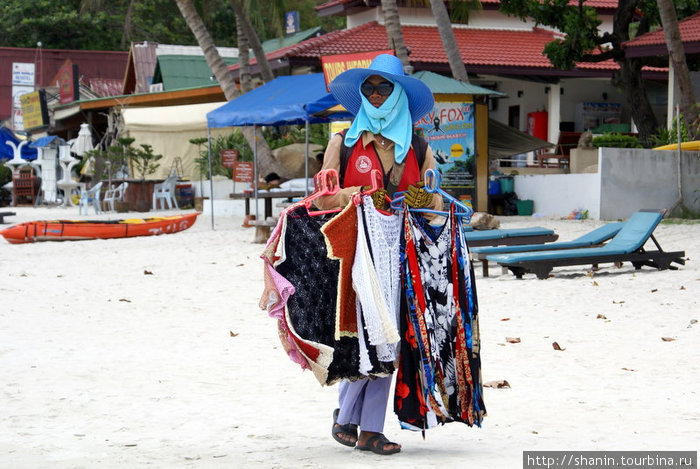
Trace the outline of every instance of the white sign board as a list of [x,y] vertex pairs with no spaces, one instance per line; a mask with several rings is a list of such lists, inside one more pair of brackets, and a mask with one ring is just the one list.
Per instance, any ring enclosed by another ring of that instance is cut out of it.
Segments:
[[13,63],[12,70],[12,85],[22,85],[35,86],[35,63]]
[[22,113],[20,97],[25,94],[30,93],[34,91],[34,86],[12,85],[12,106],[13,126],[13,130],[18,131],[24,130],[23,121],[23,117]]

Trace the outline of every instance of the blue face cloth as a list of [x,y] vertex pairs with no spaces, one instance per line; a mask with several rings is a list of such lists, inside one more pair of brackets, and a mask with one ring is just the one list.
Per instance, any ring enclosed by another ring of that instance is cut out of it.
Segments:
[[380,134],[394,142],[395,153],[394,157],[396,164],[402,164],[410,147],[412,136],[412,122],[406,93],[399,83],[394,82],[394,90],[379,108],[374,107],[361,92],[358,86],[358,92],[361,96],[362,102],[357,114],[344,139],[345,145],[349,147],[354,146],[364,131],[368,131],[374,134]]

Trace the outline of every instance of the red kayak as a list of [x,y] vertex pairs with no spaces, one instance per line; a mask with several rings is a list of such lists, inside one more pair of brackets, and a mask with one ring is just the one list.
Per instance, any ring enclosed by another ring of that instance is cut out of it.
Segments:
[[200,212],[194,212],[186,214],[167,217],[158,217],[142,219],[106,220],[88,220],[84,221],[74,220],[35,221],[18,224],[0,231],[0,235],[4,236],[7,241],[14,244],[28,243],[42,241],[82,240],[119,238],[165,234],[183,231],[192,226]]

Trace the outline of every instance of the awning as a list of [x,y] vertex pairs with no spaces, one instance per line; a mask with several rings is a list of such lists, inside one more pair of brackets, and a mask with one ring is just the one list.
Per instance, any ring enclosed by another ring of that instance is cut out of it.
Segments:
[[[286,125],[328,122],[329,118],[321,117],[315,114],[338,104],[336,100],[326,89],[323,73],[302,75],[280,76],[269,82],[244,94],[207,114],[208,126],[214,128],[236,126],[269,125]],[[341,116],[333,116],[340,118],[350,117],[348,113]]]
[[488,125],[488,151],[489,159],[501,159],[508,158],[515,155],[532,151],[553,147],[554,144],[535,137],[499,122],[493,119],[489,118]]

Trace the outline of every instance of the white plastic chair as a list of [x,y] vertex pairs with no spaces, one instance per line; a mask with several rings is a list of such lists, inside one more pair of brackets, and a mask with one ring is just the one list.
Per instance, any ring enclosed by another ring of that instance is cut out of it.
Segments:
[[125,181],[113,188],[108,189],[105,193],[103,200],[104,204],[109,206],[109,211],[114,212],[115,210],[115,201],[124,201],[124,196],[128,187],[128,182]]
[[177,180],[177,175],[170,175],[164,182],[155,184],[154,187],[152,202],[152,206],[153,210],[156,210],[158,201],[161,200],[162,209],[165,209],[166,203],[169,210],[173,208],[179,209],[175,195],[175,187]]
[[80,193],[79,212],[80,215],[85,209],[85,214],[88,214],[89,206],[92,205],[95,210],[95,213],[98,214],[102,213],[101,205],[100,200],[100,193],[103,183],[99,182],[89,190],[82,189]]

